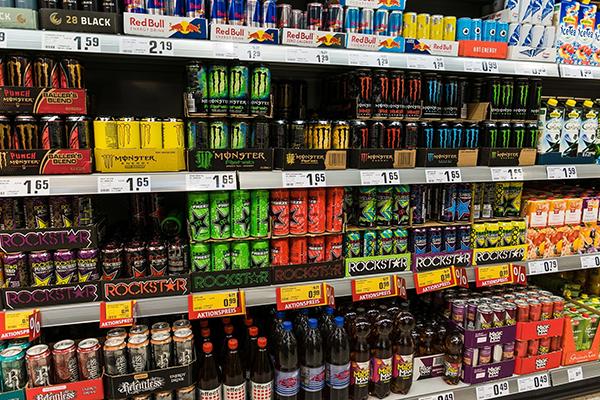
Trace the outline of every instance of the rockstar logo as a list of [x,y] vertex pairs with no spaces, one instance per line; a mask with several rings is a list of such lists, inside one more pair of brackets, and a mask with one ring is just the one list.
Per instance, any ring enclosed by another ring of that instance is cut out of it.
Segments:
[[52,275],[49,275],[47,278],[43,279],[39,279],[39,277],[34,277],[34,285],[32,286],[49,286],[52,278]]
[[56,284],[59,285],[65,285],[70,283],[72,277],[68,275],[64,277],[61,277],[58,273],[56,276]]
[[290,225],[300,225],[300,221],[296,218],[296,213],[299,211],[297,210],[299,209],[295,208],[291,210],[290,211]]
[[249,228],[250,222],[250,214],[248,209],[244,208],[242,211],[240,218],[238,220],[234,221],[235,224],[240,226],[242,231],[246,232]]
[[467,202],[458,201],[457,204],[457,210],[458,220],[462,220],[465,216],[470,214],[470,210],[469,203]]
[[214,226],[214,229],[218,231],[220,236],[224,234],[224,232],[226,232],[230,230],[230,222],[229,213],[224,213],[218,209],[217,214],[217,218],[212,221]]
[[281,215],[283,212],[283,210],[275,210],[277,211],[273,211],[273,216],[274,218],[273,223],[274,227],[281,227],[285,225],[284,221],[282,221],[281,216]]

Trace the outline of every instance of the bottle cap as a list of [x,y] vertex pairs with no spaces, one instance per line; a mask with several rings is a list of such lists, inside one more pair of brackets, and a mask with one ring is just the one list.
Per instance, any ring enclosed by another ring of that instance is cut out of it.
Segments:
[[261,338],[258,338],[257,343],[259,348],[266,348],[267,344],[267,338],[263,337],[259,337]]
[[285,313],[283,311],[280,311],[276,312],[275,316],[277,319],[281,319],[285,318]]
[[204,337],[209,337],[210,335],[210,328],[202,328],[201,331],[201,336]]
[[201,320],[200,323],[200,327],[203,328],[208,328],[209,324],[209,321],[207,320]]
[[308,321],[308,323],[309,327],[314,329],[318,327],[318,323],[317,319],[313,318],[310,318]]
[[287,331],[291,331],[292,329],[292,322],[290,321],[284,321],[283,324],[283,329]]
[[233,325],[229,324],[227,324],[226,326],[225,324],[224,330],[225,334],[229,335],[233,333],[234,329]]
[[249,335],[252,337],[254,337],[258,336],[259,328],[255,326],[252,326],[248,328]]
[[552,98],[551,98],[547,100],[547,104],[551,106],[556,106],[558,105],[558,101],[556,99]]
[[231,323],[231,318],[227,317],[223,317],[225,318],[222,318],[222,321],[223,325],[227,325]]
[[331,307],[326,307],[326,309],[325,310],[327,315],[333,315],[334,311],[335,310]]
[[211,342],[204,342],[202,346],[203,352],[206,353],[211,353],[213,349],[213,346]]
[[249,317],[247,318],[246,318],[244,322],[247,327],[251,327],[254,323],[254,322],[253,318]]
[[589,108],[593,107],[594,103],[593,101],[589,100],[585,100],[583,103],[584,106]]
[[574,107],[576,105],[576,101],[573,99],[568,99],[565,103],[566,105],[570,107]]
[[340,316],[336,317],[335,317],[334,321],[336,325],[336,326],[341,327],[345,326],[344,325],[344,318]]
[[228,348],[231,350],[236,350],[238,347],[238,343],[237,339],[229,339],[228,342]]

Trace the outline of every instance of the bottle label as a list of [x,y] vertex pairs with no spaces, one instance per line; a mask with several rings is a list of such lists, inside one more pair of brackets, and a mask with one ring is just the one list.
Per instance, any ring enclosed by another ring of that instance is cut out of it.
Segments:
[[453,363],[445,360],[444,363],[445,372],[445,376],[451,378],[460,377],[461,373],[462,365],[462,363]]
[[333,389],[343,389],[349,386],[350,380],[350,363],[342,365],[336,365],[327,363],[326,367],[326,375],[327,385]]
[[405,355],[395,354],[393,360],[393,377],[395,378],[399,377],[405,380],[412,380],[413,372],[413,354]]
[[325,384],[325,365],[318,367],[314,368],[306,367],[302,366],[300,371],[301,377],[301,385],[302,389],[306,391],[313,392],[319,391],[323,389]]
[[381,359],[374,357],[371,360],[371,378],[372,382],[379,383],[377,382],[386,383],[390,383],[392,376],[392,358]]
[[351,384],[357,386],[363,387],[368,385],[369,379],[369,361],[361,362],[357,362],[353,361],[351,364]]
[[210,390],[206,390],[198,389],[197,391],[199,399],[200,400],[221,400],[222,398],[221,396],[222,390],[220,385],[218,388]]
[[250,400],[272,400],[273,396],[273,382],[263,383],[259,383],[250,381]]
[[223,400],[246,400],[246,384],[244,383],[240,385],[234,386],[223,385]]
[[299,370],[285,372],[277,370],[275,372],[275,390],[277,395],[285,397],[286,396],[293,396],[298,394],[300,386]]

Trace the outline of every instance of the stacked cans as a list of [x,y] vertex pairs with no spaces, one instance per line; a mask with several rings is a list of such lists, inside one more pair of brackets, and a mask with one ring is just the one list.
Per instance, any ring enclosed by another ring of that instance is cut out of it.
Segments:
[[517,220],[513,221],[505,221],[478,223],[473,224],[472,229],[472,242],[474,248],[488,248],[521,245],[526,244],[526,225],[524,220]]
[[399,225],[408,225],[409,221],[410,194],[411,190],[408,185],[399,185],[397,186],[378,186],[354,188],[346,188],[344,200],[348,223],[355,226],[364,227],[386,226]]
[[457,251],[464,251],[473,249],[471,234],[471,226],[467,225],[462,225],[456,226],[446,226],[415,228],[410,231],[409,244],[409,251],[414,254],[428,254],[451,253]]
[[424,13],[405,12],[403,18],[403,36],[408,39],[420,39],[442,40],[455,41],[457,36],[457,20],[455,16],[432,15]]
[[473,190],[473,215],[474,219],[484,219],[504,217],[515,217],[521,214],[521,201],[523,190],[523,183],[515,182],[507,183],[476,183],[472,184]]
[[270,251],[271,255],[271,265],[276,266],[309,264],[341,260],[343,251],[343,235],[333,234],[335,235],[326,235],[303,237],[289,237],[272,239]]
[[0,371],[2,374],[2,392],[10,392],[24,388],[27,384],[27,370],[25,362],[25,353],[31,344],[26,338],[21,339],[15,339],[8,341],[0,341]]
[[425,148],[444,148],[448,149],[457,148],[478,148],[480,145],[481,129],[481,125],[477,123],[447,122],[432,122],[425,121],[414,124],[418,126],[418,146]]
[[91,196],[79,196],[28,197],[24,198],[4,198],[0,199],[0,230],[31,229],[58,228],[83,227],[91,225],[95,222],[94,215],[94,208]]
[[[172,0],[164,2],[159,0],[124,0],[124,12],[144,14],[163,15],[180,17],[205,18],[206,14],[206,6],[204,0]],[[223,5],[219,5],[218,14],[225,13],[225,6],[223,1]],[[189,24],[188,27],[199,29],[195,24]]]
[[428,185],[419,184],[410,186],[410,201],[412,224],[417,225],[423,224],[429,221],[452,222],[470,221],[472,216],[473,204],[473,188],[472,184],[458,184]]
[[244,120],[235,120],[213,119],[208,121],[198,120],[189,120],[187,123],[187,145],[189,149],[262,149],[270,147],[270,124],[265,120],[256,120],[251,122]]
[[6,150],[10,149],[21,150],[58,149],[88,149],[92,147],[91,136],[90,118],[85,116],[68,116],[64,118],[57,115],[46,115],[39,117],[21,114],[11,118],[7,116],[0,115],[0,150]]
[[[61,1],[55,0],[42,0],[39,5],[39,8],[61,9],[68,10],[76,10],[113,13],[121,12],[119,3],[115,0],[65,0]],[[18,3],[23,2],[28,3],[29,0],[15,0],[16,6],[19,7],[23,7]],[[35,8],[35,1],[32,7],[25,7],[28,8]]]
[[93,122],[95,147],[101,149],[181,149],[185,147],[184,128],[184,124],[181,119],[173,118],[160,119],[151,117],[143,118],[125,117],[115,118],[107,116],[102,116],[96,118]]
[[344,253],[345,257],[350,258],[399,254],[404,254],[408,252],[408,247],[409,237],[407,229],[403,228],[393,228],[395,229],[371,230],[359,230],[347,232],[344,238]]
[[509,30],[509,24],[505,22],[490,20],[482,20],[478,18],[461,17],[456,22],[456,40],[462,41],[465,40],[481,41],[496,42],[508,42]]
[[[209,14],[211,23],[219,24],[240,25],[255,27],[272,28],[276,28],[277,24],[277,16],[280,11],[277,6],[275,0],[251,0],[247,2],[236,0],[211,0]],[[201,0],[191,0],[194,1],[203,1]]]
[[70,58],[61,59],[60,61],[47,57],[39,57],[31,59],[22,55],[10,55],[0,58],[0,86],[65,88],[81,89],[85,87],[83,67],[78,60]]
[[540,79],[517,78],[507,77],[491,76],[486,80],[485,85],[478,86],[474,86],[471,93],[473,101],[478,98],[490,103],[490,115],[492,120],[537,120],[541,102],[542,83]]

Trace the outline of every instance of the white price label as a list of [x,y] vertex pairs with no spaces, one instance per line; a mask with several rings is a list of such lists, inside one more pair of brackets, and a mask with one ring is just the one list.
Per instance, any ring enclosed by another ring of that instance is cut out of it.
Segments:
[[174,46],[173,41],[166,39],[155,39],[131,37],[120,37],[120,53],[124,54],[145,55],[172,56],[174,55]]
[[444,58],[440,57],[426,56],[407,56],[407,67],[413,69],[424,69],[441,70],[445,70]]
[[579,78],[589,79],[593,79],[593,71],[591,68],[587,67],[580,67],[579,70]]
[[445,392],[441,393],[418,398],[418,400],[454,400],[455,398],[454,393],[450,391],[451,392]]
[[506,396],[510,394],[509,384],[508,381],[499,381],[492,384],[477,387],[476,393],[477,395],[477,400],[485,400],[492,399],[497,397]]
[[236,51],[237,47],[233,43],[217,42],[213,48],[213,54],[214,58],[219,58],[230,59],[235,58],[239,56]]
[[330,54],[328,50],[318,50],[314,55],[313,62],[317,63],[318,64],[329,64],[331,63]]
[[584,269],[591,268],[599,268],[600,266],[600,254],[595,255],[580,256],[581,267]]
[[311,171],[307,172],[301,171],[284,171],[282,176],[283,182],[283,186],[287,188],[319,187],[326,187],[326,173],[321,171]]
[[357,52],[350,52],[348,55],[348,61],[349,65],[359,66],[363,67],[367,66],[378,67],[390,67],[390,61],[387,55],[373,54],[373,52],[355,51]]
[[360,173],[361,181],[361,185],[365,186],[386,185],[400,185],[400,180],[399,171],[395,170],[361,170]]
[[555,259],[549,259],[547,260],[532,261],[528,262],[528,275],[534,275],[551,273],[558,272],[558,261]]
[[241,60],[258,61],[262,60],[261,46],[257,45],[250,45],[248,46],[240,46],[238,52],[238,56]]
[[577,170],[576,166],[547,166],[547,177],[549,180],[562,179],[577,179],[578,177]]
[[465,71],[472,72],[495,73],[499,73],[499,66],[497,61],[487,60],[465,60],[464,67]]
[[541,76],[546,76],[548,73],[546,66],[541,63],[532,64],[528,63],[523,64],[517,63],[515,67],[515,73],[518,75]]
[[458,183],[462,182],[461,169],[435,169],[433,170],[426,170],[426,183]]
[[523,169],[520,167],[503,167],[501,168],[491,168],[492,181],[523,181]]
[[390,66],[390,62],[388,56],[386,55],[378,55],[374,57],[375,59],[374,66],[383,67],[388,67]]
[[7,42],[8,37],[8,33],[6,31],[0,30],[0,48],[7,48],[8,40]]
[[94,52],[101,52],[101,40],[99,36],[79,33],[57,32],[44,31],[42,37],[42,50],[59,51],[71,51]]
[[186,190],[190,191],[211,190],[233,190],[237,189],[237,176],[235,172],[213,172],[209,173],[188,173],[186,176]]
[[568,382],[570,383],[582,380],[583,378],[583,370],[581,366],[573,368],[569,368],[567,371],[568,378]]
[[26,196],[37,195],[50,195],[50,183],[49,178],[45,177],[0,177],[0,197]]
[[121,175],[117,176],[98,176],[98,193],[136,193],[151,192],[151,176],[147,175]]
[[541,389],[550,387],[550,379],[547,373],[519,378],[517,382],[518,384],[518,393],[529,391]]
[[590,79],[594,79],[594,74],[595,68],[583,66],[560,64],[559,67],[561,77],[571,78]]

